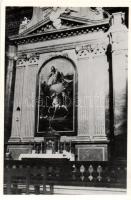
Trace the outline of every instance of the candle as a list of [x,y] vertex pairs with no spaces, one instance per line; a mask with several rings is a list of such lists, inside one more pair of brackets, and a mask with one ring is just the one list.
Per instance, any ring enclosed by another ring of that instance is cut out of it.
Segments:
[[37,148],[36,152],[37,150],[37,154],[39,154],[39,146],[37,144],[36,150]]
[[44,153],[46,153],[46,149],[47,145],[46,146],[46,141],[44,139]]
[[64,150],[66,150],[66,142],[64,140]]
[[41,141],[41,148],[40,152],[42,153],[42,148],[43,146]]
[[71,151],[71,140],[70,142],[70,153]]
[[58,139],[58,153],[60,148],[60,143]]

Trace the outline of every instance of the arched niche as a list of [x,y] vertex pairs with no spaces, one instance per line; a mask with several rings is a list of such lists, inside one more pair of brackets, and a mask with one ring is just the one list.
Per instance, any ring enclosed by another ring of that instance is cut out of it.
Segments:
[[39,136],[43,136],[47,134],[48,134],[48,132],[52,130],[61,134],[62,135],[76,135],[76,131],[77,109],[76,111],[77,105],[77,74],[75,64],[68,58],[60,56],[58,56],[50,59],[43,64],[39,71],[38,75],[37,98],[37,108],[36,131],[36,135]]

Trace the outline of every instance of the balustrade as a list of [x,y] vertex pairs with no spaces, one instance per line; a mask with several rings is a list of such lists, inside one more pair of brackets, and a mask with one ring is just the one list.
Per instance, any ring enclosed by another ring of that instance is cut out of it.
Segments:
[[[89,187],[93,186],[98,187],[122,188],[126,188],[126,163],[122,161],[114,162],[95,162],[97,161],[91,162],[80,162],[78,161],[70,162],[64,159],[59,161],[56,159],[53,160],[36,162],[32,161],[33,162],[28,162],[28,160],[24,161],[17,161],[9,160],[11,161],[5,160],[4,183],[4,193],[7,194],[21,193],[19,194],[40,193],[44,194],[48,193],[53,194],[53,185],[57,185],[80,186],[85,186]],[[49,191],[45,188],[49,185]]]

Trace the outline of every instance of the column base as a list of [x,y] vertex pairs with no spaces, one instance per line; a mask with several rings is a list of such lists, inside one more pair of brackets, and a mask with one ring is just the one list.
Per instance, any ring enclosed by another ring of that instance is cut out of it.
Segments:
[[32,147],[30,145],[26,144],[21,144],[23,143],[19,144],[13,144],[15,143],[11,144],[11,143],[7,145],[9,146],[7,146],[9,150],[9,151],[11,154],[11,158],[14,160],[18,160],[20,155],[20,154],[24,154],[31,153]]
[[23,142],[33,142],[34,141],[34,137],[24,137],[20,140]]
[[8,141],[8,143],[17,143],[21,142],[21,138],[19,137],[11,137]]

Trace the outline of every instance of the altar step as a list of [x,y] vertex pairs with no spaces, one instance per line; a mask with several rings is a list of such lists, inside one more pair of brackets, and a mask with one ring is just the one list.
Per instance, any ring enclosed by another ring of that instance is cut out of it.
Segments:
[[[50,186],[47,185],[46,188],[46,193],[44,193],[44,195],[95,195],[109,194],[113,195],[114,194],[121,195],[126,194],[126,189],[116,188],[106,188],[88,187],[72,186],[66,186],[56,185],[51,189],[53,189],[51,193]],[[39,192],[35,191],[34,188],[35,187],[30,186],[30,190],[28,194],[33,194],[31,195],[39,194],[43,195],[43,187],[41,185]],[[21,185],[19,188],[23,192],[17,193],[16,191],[12,191],[11,195],[12,194],[26,194],[26,190],[25,185]],[[4,194],[8,194],[7,192],[7,188],[4,184]]]
[[126,189],[112,188],[102,188],[90,187],[86,187],[70,186],[54,186],[54,193],[52,194],[61,195],[88,195],[92,194],[90,195],[95,194],[124,194],[126,193]]
[[[5,160],[4,165],[4,194],[33,194],[37,193],[44,194],[94,194],[109,194],[107,193],[114,194],[122,194],[126,192],[126,164],[124,161],[110,162],[100,162],[96,161],[88,162],[80,162],[78,161],[70,162],[67,160],[59,159],[55,160],[50,159],[39,160],[39,158],[37,162],[33,160],[32,162],[28,160],[21,161],[17,160],[18,161],[12,160]],[[45,186],[49,186],[47,185],[51,186],[47,190]]]

